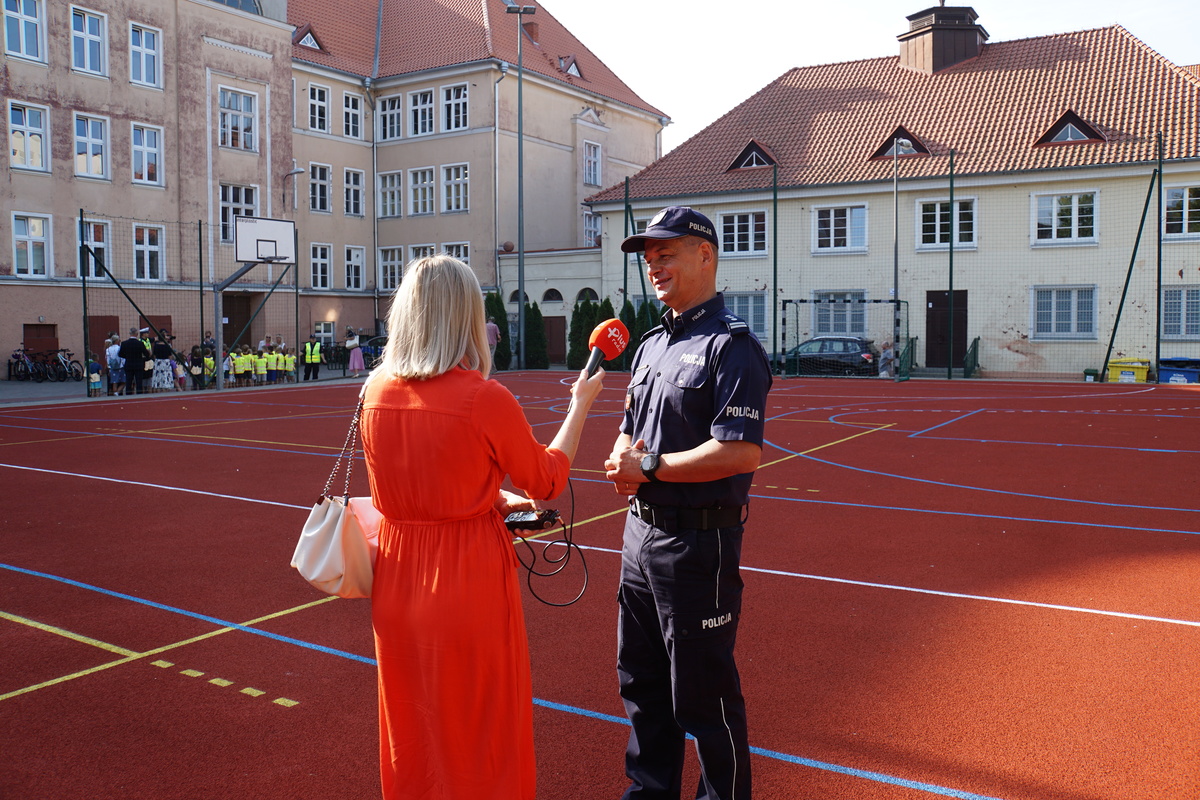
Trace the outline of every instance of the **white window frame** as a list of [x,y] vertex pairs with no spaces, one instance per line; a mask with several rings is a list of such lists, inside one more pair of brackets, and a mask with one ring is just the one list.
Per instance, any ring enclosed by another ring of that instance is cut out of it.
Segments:
[[766,210],[747,210],[719,214],[718,233],[721,243],[720,258],[728,258],[760,256],[768,254],[769,216]]
[[468,265],[470,264],[470,242],[453,242],[442,244],[441,250],[450,256],[459,260]]
[[402,245],[393,247],[383,247],[379,249],[377,286],[382,291],[393,291],[398,288],[403,278],[405,262],[404,254],[405,249]]
[[[50,108],[22,101],[9,101],[8,108],[8,125],[10,148],[10,165],[16,169],[43,172],[50,172]],[[24,138],[25,163],[18,162],[11,146],[13,139],[19,132]],[[41,165],[29,163],[32,151],[29,145],[30,139],[40,138]],[[35,111],[41,115],[42,125],[38,127],[29,124],[29,111]],[[14,109],[22,109],[25,122],[19,125],[13,123]]]
[[343,92],[343,135],[347,138],[362,140],[363,136],[362,129],[362,118],[363,96],[357,93]]
[[379,123],[378,139],[382,142],[399,140],[403,138],[405,119],[404,97],[400,94],[381,98],[378,102],[377,115]]
[[332,244],[328,243],[313,242],[310,246],[310,284],[312,289],[330,289],[330,268]]
[[725,304],[733,313],[747,322],[751,330],[760,341],[766,342],[768,332],[767,293],[763,291],[754,292],[723,292]]
[[228,184],[221,183],[219,188],[220,198],[220,242],[231,243],[235,241],[235,217],[240,216],[257,216],[258,187],[256,185]]
[[[107,77],[108,59],[108,24],[107,15],[84,7],[71,5],[71,67],[74,72],[103,77]],[[84,31],[76,30],[76,21],[80,17],[84,22]],[[80,54],[76,51],[79,44],[83,45],[82,64],[79,60]],[[91,22],[96,24],[98,32],[88,31]]]
[[[129,29],[130,55],[130,82],[134,85],[153,88],[160,88],[162,84],[161,80],[162,48],[162,30],[136,22],[130,22]],[[146,80],[145,76],[148,64],[154,73],[153,80]],[[151,47],[145,44],[147,35],[153,36],[155,44]],[[135,33],[140,33],[141,44],[134,44]],[[139,65],[141,69],[141,76],[135,75],[135,69]]]
[[823,290],[813,292],[812,330],[816,336],[827,335],[865,336],[867,332],[867,293],[862,290]]
[[[83,237],[79,237],[78,225],[76,227],[77,237],[81,238],[80,246],[86,245],[100,255],[106,269],[111,273],[115,269],[110,259],[111,225],[109,221],[105,220],[87,219],[84,223]],[[87,260],[88,267],[86,276],[87,280],[108,280],[108,274],[99,272],[94,266],[95,262],[92,257],[88,255]],[[97,243],[96,230],[104,231],[100,237],[101,241]]]
[[[33,213],[13,212],[12,216],[13,256],[13,277],[42,280],[51,277],[53,270],[53,234],[52,227],[53,219],[50,215]],[[19,220],[24,220],[27,230],[31,221],[36,220],[42,223],[43,236],[28,235],[18,236],[17,229]],[[41,251],[41,273],[33,272],[33,261],[29,256],[36,251]],[[24,244],[26,255],[26,270],[22,273],[19,268],[20,260],[18,256],[22,248]]]
[[[163,179],[162,166],[164,158],[163,148],[164,130],[160,127],[136,122],[132,122],[131,127],[131,171],[133,183],[143,185],[159,186],[163,185]],[[152,159],[155,166],[154,179],[138,178],[137,169],[139,155],[143,160],[143,164],[149,164]],[[156,145],[150,146],[145,143],[149,133],[153,133],[156,139]],[[139,129],[142,133],[142,144],[136,143]]]
[[[433,215],[436,211],[436,166],[427,166],[408,170],[409,204],[409,216]],[[425,176],[428,180],[417,181],[418,176]]]
[[1200,341],[1200,285],[1163,287],[1162,314],[1162,338],[1177,341]]
[[316,213],[331,213],[332,165],[315,162],[309,162],[309,211]]
[[602,216],[586,210],[583,214],[583,247],[595,247],[600,245],[600,238],[602,234]]
[[409,125],[409,137],[416,137],[430,135],[436,132],[436,115],[434,96],[434,89],[427,89],[408,93]]
[[330,87],[312,82],[308,83],[308,130],[326,133],[330,132],[329,105]]
[[[950,249],[949,242],[940,241],[946,234],[945,218],[950,201],[948,197],[919,199],[915,205],[915,248],[919,251],[946,251]],[[975,197],[956,197],[951,226],[955,250],[973,250],[977,248],[978,217],[978,203]],[[936,241],[932,243],[925,243],[926,225],[926,206],[937,204],[933,234]],[[970,239],[966,241],[962,240],[964,211],[964,204],[970,204],[970,208],[966,210],[970,226]]]
[[462,213],[469,212],[469,163],[458,163],[441,166],[442,182],[442,213]]
[[335,325],[335,321],[318,321],[314,323],[314,333],[323,347],[332,347],[335,340],[334,335]]
[[[1039,285],[1030,287],[1030,323],[1031,339],[1042,341],[1077,341],[1082,340],[1095,341],[1098,336],[1098,326],[1099,290],[1095,284],[1080,285]],[[1058,316],[1064,312],[1068,315],[1067,324],[1070,330],[1039,330],[1040,320],[1039,295],[1044,292],[1050,292],[1051,307],[1047,310],[1050,316],[1047,320],[1051,327],[1056,328],[1063,322]],[[1081,328],[1080,292],[1091,292],[1090,313]],[[1065,310],[1061,305],[1064,299],[1069,300],[1069,305]]]
[[[164,282],[166,278],[166,253],[165,242],[166,232],[164,226],[135,223],[133,227],[132,237],[133,255],[133,276],[136,281],[145,282]],[[157,233],[157,243],[152,244],[147,240],[139,245],[138,238],[139,231],[144,231],[148,233]],[[157,262],[158,276],[150,274],[150,266],[152,262]]]
[[469,84],[465,82],[441,87],[440,92],[442,104],[442,110],[441,119],[443,132],[465,130],[469,128]]
[[343,211],[346,216],[357,217],[365,216],[364,203],[364,194],[365,172],[361,170],[346,168],[343,175],[344,197]]
[[364,288],[363,283],[363,277],[365,266],[365,257],[366,247],[349,245],[344,248],[344,266],[345,288],[352,291],[360,291]]
[[[1165,187],[1163,226],[1163,239],[1171,241],[1182,241],[1200,239],[1200,185],[1177,185]],[[1179,208],[1177,212],[1170,210],[1173,202],[1179,202]],[[1168,229],[1175,223],[1181,228],[1173,233]],[[1178,220],[1172,220],[1172,216],[1177,216]],[[1177,199],[1172,195],[1178,195]]]
[[[28,15],[19,10],[10,10],[6,3],[4,7],[5,29],[5,51],[8,55],[40,63],[47,63],[46,50],[46,0],[32,0],[35,6],[34,15]],[[10,23],[16,24],[18,33],[17,49],[11,49],[8,33]]]
[[[98,179],[108,179],[110,175],[110,120],[106,117],[75,112],[73,119],[73,130],[75,176]],[[91,165],[97,154],[100,159],[99,172],[93,171]],[[78,149],[82,146],[87,151],[83,156],[84,171],[80,171],[81,157]],[[80,121],[86,123],[86,133],[81,136],[79,132]],[[97,122],[100,126],[100,135],[96,137],[94,126]]]
[[598,143],[584,140],[583,183],[590,186],[600,186],[602,175],[602,146]]
[[431,243],[429,244],[419,244],[410,246],[409,251],[410,256],[409,261],[414,261],[420,258],[430,257],[437,254],[437,246]]
[[[257,152],[257,125],[258,95],[238,88],[223,86],[218,86],[219,128],[219,147],[249,152]],[[226,98],[237,98],[236,107],[225,105]],[[252,107],[248,113],[245,109],[244,102],[247,98],[251,101]]]
[[[1031,215],[1030,234],[1032,247],[1045,247],[1087,245],[1095,245],[1099,243],[1099,209],[1100,191],[1095,189],[1070,192],[1044,192],[1031,194]],[[1056,224],[1058,217],[1056,212],[1062,198],[1071,198],[1070,236],[1057,236],[1060,227]],[[1091,235],[1081,235],[1082,228],[1080,211],[1081,199],[1087,196],[1091,196]],[[1050,228],[1051,236],[1043,238],[1039,236],[1039,225],[1043,215],[1043,208],[1050,212]]]
[[[815,255],[840,254],[859,254],[868,252],[869,234],[869,203],[852,203],[841,205],[831,205],[814,207],[812,211],[812,237],[811,252]],[[827,214],[834,215],[838,212],[845,212],[845,244],[840,246],[832,244],[838,238],[831,234],[828,238],[831,244],[822,245],[821,226],[822,215]],[[861,230],[861,242],[856,242],[853,235],[857,230]],[[861,223],[856,223],[854,217],[861,214]]]
[[405,173],[401,171],[382,173],[378,174],[378,217],[383,218],[398,218],[403,216],[403,209],[405,190]]

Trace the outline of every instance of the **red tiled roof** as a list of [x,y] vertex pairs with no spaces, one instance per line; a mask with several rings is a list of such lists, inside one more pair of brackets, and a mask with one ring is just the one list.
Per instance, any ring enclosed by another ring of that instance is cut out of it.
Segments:
[[[332,7],[328,0],[288,0],[288,21],[299,29],[309,24],[323,51],[294,45],[292,58],[360,76],[380,79],[433,69],[494,59],[517,65],[517,16],[507,14],[504,0],[338,0]],[[523,66],[526,70],[657,115],[663,112],[645,102],[544,8],[539,6],[536,14],[522,18],[537,25],[537,41],[526,38],[522,46]],[[559,59],[573,56],[581,78],[560,69]],[[382,8],[378,75],[374,75],[377,32],[381,2]]]
[[[891,180],[891,159],[868,160],[900,125],[929,147],[931,155],[902,156],[904,176],[946,175],[949,149],[954,149],[956,174],[986,174],[1151,161],[1156,158],[1155,133],[1164,132],[1166,159],[1200,157],[1200,78],[1166,60],[1119,25],[1106,28],[985,45],[980,56],[932,75],[899,66],[899,56],[792,69],[630,180],[630,197],[644,198],[758,190],[771,183],[770,169],[725,170],[751,139],[768,148],[778,161],[780,186],[839,184]],[[1033,146],[1068,109],[1075,112],[1108,139],[1100,143]],[[597,202],[622,200],[624,185],[611,187],[588,199]]]

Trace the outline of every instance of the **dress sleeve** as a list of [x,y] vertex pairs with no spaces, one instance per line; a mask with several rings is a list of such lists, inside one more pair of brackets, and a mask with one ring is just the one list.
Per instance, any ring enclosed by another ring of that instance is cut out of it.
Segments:
[[534,499],[551,499],[558,496],[565,487],[571,465],[566,455],[557,449],[542,445],[537,441],[518,401],[507,389],[495,381],[487,381],[478,395],[472,412],[475,417],[484,441],[500,470],[511,477],[514,486]]

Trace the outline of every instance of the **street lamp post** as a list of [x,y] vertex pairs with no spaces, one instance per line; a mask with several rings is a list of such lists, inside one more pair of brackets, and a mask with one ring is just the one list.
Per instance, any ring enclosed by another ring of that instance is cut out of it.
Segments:
[[893,158],[893,209],[894,213],[893,238],[893,328],[892,347],[893,357],[892,370],[894,379],[899,380],[900,330],[899,299],[899,248],[898,243],[899,215],[898,192],[898,155],[902,149],[912,149],[911,141],[898,137],[893,140],[892,152]]
[[523,60],[524,16],[536,13],[536,7],[531,5],[513,6],[506,7],[506,13],[518,15],[518,69],[517,74],[518,96],[518,166],[517,170],[518,192],[518,291],[518,369],[524,369],[526,365],[525,307],[525,280],[524,207],[523,203],[524,191],[523,168]]

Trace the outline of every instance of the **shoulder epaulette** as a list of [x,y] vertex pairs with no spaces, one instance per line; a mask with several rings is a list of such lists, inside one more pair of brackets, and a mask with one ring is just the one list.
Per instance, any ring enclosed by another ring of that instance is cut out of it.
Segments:
[[719,318],[725,324],[731,335],[744,335],[750,333],[750,327],[746,322],[726,309],[721,313]]

